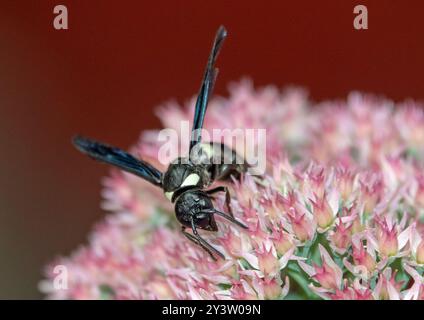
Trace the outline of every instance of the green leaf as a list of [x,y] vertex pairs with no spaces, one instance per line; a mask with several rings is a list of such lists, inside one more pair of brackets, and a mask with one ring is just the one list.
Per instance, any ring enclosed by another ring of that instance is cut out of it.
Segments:
[[[290,270],[288,270],[287,274],[292,281],[291,283],[293,292],[296,292],[296,287],[293,283],[293,280],[297,286],[302,290],[304,298],[307,299],[322,299],[314,293],[309,287],[309,276],[305,274],[301,274],[297,272]],[[299,292],[296,293],[300,296],[302,294]]]
[[413,148],[409,147],[406,151],[406,154],[408,158],[412,158],[419,159],[419,154],[418,150],[417,150]]
[[228,290],[232,288],[232,285],[230,284],[225,283],[221,283],[217,285],[219,286],[218,287],[222,290]]
[[243,258],[239,258],[239,262],[241,265],[243,269],[248,270],[257,270],[252,266],[251,266],[247,260]]
[[100,299],[103,300],[109,300],[114,299],[115,295],[115,293],[113,289],[108,285],[107,284],[103,284],[99,286],[100,295]]
[[170,217],[174,216],[170,213],[165,211],[161,208],[160,207],[156,207],[154,212],[151,216],[149,221],[150,227],[154,228],[162,226],[167,226],[165,225],[171,226],[170,224],[171,220]]

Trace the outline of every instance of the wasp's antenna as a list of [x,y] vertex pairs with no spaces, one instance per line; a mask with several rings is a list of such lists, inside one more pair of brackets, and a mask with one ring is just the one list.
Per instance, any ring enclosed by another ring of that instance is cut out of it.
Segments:
[[214,214],[217,214],[223,217],[233,223],[245,229],[248,229],[248,227],[234,218],[227,214],[218,210],[214,209],[213,208],[210,212]]

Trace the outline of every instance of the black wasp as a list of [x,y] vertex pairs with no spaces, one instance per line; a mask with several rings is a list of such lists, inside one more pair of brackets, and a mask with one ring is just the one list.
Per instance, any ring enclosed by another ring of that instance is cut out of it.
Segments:
[[[182,225],[182,232],[190,240],[204,248],[215,261],[214,253],[223,258],[223,254],[216,249],[200,236],[197,229],[212,231],[218,230],[214,215],[217,214],[243,228],[248,229],[245,225],[235,219],[230,206],[230,195],[227,187],[221,186],[208,190],[204,190],[211,185],[214,180],[229,180],[231,176],[237,178],[247,170],[247,164],[235,151],[220,143],[201,143],[201,131],[209,99],[211,95],[217,71],[214,66],[219,51],[227,35],[226,29],[222,25],[218,30],[208,60],[204,76],[196,103],[190,145],[190,156],[185,158],[180,157],[171,163],[166,172],[162,173],[150,164],[140,159],[136,159],[131,155],[120,149],[82,137],[78,136],[73,139],[73,143],[79,150],[92,158],[112,165],[143,178],[153,184],[162,188],[167,198],[175,204],[175,211],[177,219]],[[212,203],[212,195],[219,192],[225,192],[225,203],[229,213],[225,213],[215,209]],[[186,227],[192,229],[192,234],[185,231]],[[199,161],[202,157],[211,161]],[[200,152],[192,152],[197,148]],[[201,155],[200,159],[193,155]],[[215,159],[218,154],[219,159]]]

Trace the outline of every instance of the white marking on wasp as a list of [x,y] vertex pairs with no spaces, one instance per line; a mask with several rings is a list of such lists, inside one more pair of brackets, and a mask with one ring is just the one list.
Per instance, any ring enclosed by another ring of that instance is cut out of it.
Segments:
[[[186,186],[196,186],[200,179],[200,177],[198,174],[192,173],[184,180],[180,187],[180,188]],[[165,192],[165,196],[171,201],[172,201],[172,197],[174,193],[174,191],[170,192]]]
[[198,174],[192,173],[187,177],[181,185],[180,187],[189,186],[196,186],[200,179],[200,176]]
[[165,196],[171,201],[172,199],[172,195],[173,197],[174,192],[165,192]]

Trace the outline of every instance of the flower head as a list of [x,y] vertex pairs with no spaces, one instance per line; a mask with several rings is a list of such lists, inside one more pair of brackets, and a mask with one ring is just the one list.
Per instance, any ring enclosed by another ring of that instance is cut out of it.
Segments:
[[[320,199],[315,193],[315,200],[310,200],[312,204],[314,215],[318,226],[321,230],[325,230],[331,226],[335,220],[337,212],[337,208],[331,207],[328,199],[325,193]],[[338,204],[335,205],[338,206]]]
[[315,228],[312,219],[308,217],[306,213],[300,213],[296,208],[290,208],[290,209],[287,215],[290,222],[293,234],[295,235],[300,242],[305,242],[312,239],[315,233]]
[[351,244],[352,230],[353,225],[350,223],[351,224],[346,224],[342,223],[339,219],[339,222],[335,225],[334,229],[329,235],[330,242],[334,251],[340,253],[338,254],[342,254],[345,253],[348,248],[349,248]]
[[[310,103],[303,90],[291,89],[282,93],[273,86],[255,90],[251,82],[245,80],[230,87],[230,97],[211,100],[204,129],[266,128],[266,172],[260,176],[245,175],[225,181],[217,181],[214,185],[226,184],[231,194],[230,203],[235,218],[249,227],[245,230],[216,215],[218,232],[198,232],[214,247],[224,254],[225,258],[214,261],[201,247],[186,239],[175,216],[173,205],[166,201],[161,190],[137,177],[114,169],[104,181],[102,208],[111,212],[94,228],[87,245],[81,247],[68,257],[57,258],[46,269],[45,278],[39,287],[49,298],[66,299],[271,299],[320,297],[326,299],[423,299],[424,229],[424,151],[424,119],[422,107],[415,103],[396,104],[384,99],[353,92],[346,101]],[[147,131],[130,151],[162,170],[167,166],[157,161],[160,144],[157,131]],[[172,102],[162,106],[158,111],[165,127],[180,131],[180,121],[193,119],[194,102],[193,98],[184,108]],[[217,194],[213,200],[215,207],[221,211],[227,210],[225,194]],[[68,276],[65,280],[57,276],[59,268],[65,268]],[[181,149],[188,147],[188,141],[181,139]],[[244,146],[236,146],[238,152],[244,151]],[[224,110],[232,117],[221,117]],[[253,142],[257,146],[261,141],[255,138]],[[66,282],[66,291],[62,285],[62,280]]]
[[312,267],[302,261],[299,262],[299,264],[304,271],[313,279],[318,282],[321,288],[325,291],[335,291],[341,289],[342,284],[343,280],[342,276],[343,274],[341,269],[333,260],[326,249],[319,243],[319,251],[321,258],[321,266],[314,263]]
[[380,253],[384,256],[392,256],[397,254],[399,245],[398,246],[397,232],[395,224],[390,226],[386,220],[382,220],[376,219],[377,225],[376,231],[377,233],[377,239]]

